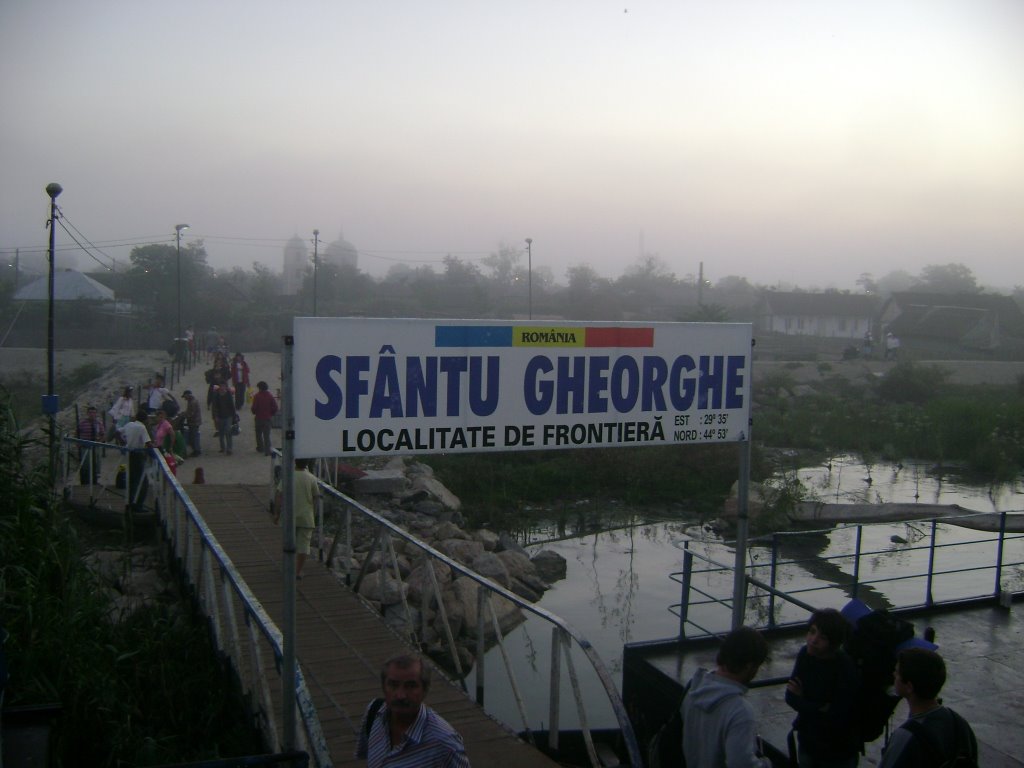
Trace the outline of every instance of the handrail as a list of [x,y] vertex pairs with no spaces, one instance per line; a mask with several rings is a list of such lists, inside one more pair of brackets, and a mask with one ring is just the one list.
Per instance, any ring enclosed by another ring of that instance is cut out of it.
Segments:
[[[197,607],[210,621],[213,638],[218,648],[231,662],[245,693],[249,695],[265,727],[264,734],[272,751],[281,752],[277,714],[267,680],[269,670],[262,660],[262,644],[268,645],[274,659],[273,667],[280,673],[283,645],[281,632],[252,592],[158,451],[148,448],[147,468],[157,472],[156,511],[185,581],[192,588]],[[300,735],[317,768],[330,768],[332,762],[317,713],[300,668],[296,680],[296,705],[304,730]],[[243,615],[240,622],[235,613],[235,600],[240,604]],[[126,449],[105,443],[95,443],[125,453]],[[65,436],[65,444],[88,442]]]
[[[894,525],[894,521],[855,525],[855,551],[848,553],[781,560],[778,556],[779,541],[783,538],[835,532],[836,527],[807,531],[785,531],[754,539],[750,543],[770,541],[771,560],[766,563],[750,563],[745,570],[744,578],[747,585],[755,586],[768,595],[767,628],[795,626],[802,622],[780,622],[775,619],[775,598],[812,612],[815,606],[795,596],[840,588],[856,599],[862,587],[918,579],[925,579],[923,602],[893,606],[893,610],[907,610],[963,602],[968,600],[1009,599],[1022,591],[1005,589],[1002,577],[1007,568],[1024,565],[1024,560],[1006,561],[1006,542],[1024,539],[1024,535],[1007,535],[1006,520],[1008,512],[1000,512],[1000,525],[996,535],[951,542],[938,542],[939,524],[957,525],[956,521],[978,516],[989,517],[989,513],[936,518],[914,521],[930,527],[927,544],[893,549],[862,550],[863,532],[865,528]],[[731,611],[731,597],[716,596],[693,584],[695,574],[733,571],[734,565],[721,563],[689,548],[690,537],[681,537],[684,553],[682,571],[672,573],[669,577],[683,585],[680,604],[669,605],[668,610],[680,616],[679,639],[685,639],[687,626],[693,626],[705,637],[719,634],[697,624],[689,615],[690,607],[716,604]],[[784,591],[776,588],[776,576],[781,567],[810,563],[848,562],[852,560],[852,575],[849,581],[834,581]],[[988,570],[995,571],[995,586],[993,592],[936,600],[933,591],[936,577]],[[906,572],[905,565],[899,574],[875,578],[863,578],[861,564],[864,559],[900,555],[914,552],[927,552],[927,567],[924,571]],[[957,549],[995,543],[995,557],[983,564],[941,569],[936,567],[936,552],[945,549]],[[770,568],[770,578],[766,581],[753,575],[758,569]],[[694,569],[694,559],[707,563],[708,568]],[[706,599],[691,600],[692,592]]]
[[[562,646],[580,717],[581,728],[593,766],[600,766],[593,743],[570,651],[570,639],[583,652],[601,683],[617,720],[631,765],[640,766],[644,764],[637,739],[619,693],[603,661],[591,643],[566,621],[554,614],[526,600],[430,546],[321,479],[321,487],[325,494],[349,508],[357,511],[389,536],[395,536],[478,585],[480,602],[491,611],[491,619],[497,631],[497,619],[486,595],[495,594],[513,603],[522,610],[532,614],[551,624],[557,640],[553,640],[552,655],[553,659],[558,655],[558,645]],[[558,743],[558,728],[557,698],[559,683],[556,674],[557,665],[553,661],[552,668],[549,746],[556,750]],[[483,652],[477,652],[478,702],[482,704],[483,668]],[[484,611],[478,611],[479,628],[477,636],[482,650]],[[345,531],[348,553],[352,552],[350,526],[346,525]],[[455,645],[445,618],[445,629],[450,646]],[[512,680],[513,673],[502,648],[508,674]],[[333,547],[328,557],[327,567],[331,565],[335,549]],[[453,659],[458,659],[454,647],[450,647]],[[406,620],[411,624],[409,613],[406,607]],[[521,697],[517,696],[517,705],[522,706]],[[375,552],[371,551],[367,556],[367,562]],[[440,594],[437,594],[438,604],[442,603]],[[352,589],[358,590],[358,582]]]

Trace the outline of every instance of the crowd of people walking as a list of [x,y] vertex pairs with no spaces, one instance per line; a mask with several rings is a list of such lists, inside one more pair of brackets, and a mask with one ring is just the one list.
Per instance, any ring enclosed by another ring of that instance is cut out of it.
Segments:
[[[251,386],[252,370],[243,353],[237,351],[229,359],[223,337],[218,334],[215,348],[209,349],[208,366],[201,375],[207,387],[205,403],[190,387],[175,394],[166,384],[163,374],[154,373],[148,382],[137,391],[133,385],[126,385],[114,396],[108,408],[102,409],[90,403],[76,422],[76,437],[83,441],[79,444],[80,480],[83,484],[99,482],[104,450],[96,443],[106,443],[129,449],[129,466],[118,467],[120,472],[130,469],[134,497],[147,449],[153,447],[160,450],[172,471],[176,472],[180,464],[211,451],[208,437],[205,446],[202,434],[204,427],[211,426],[219,453],[226,457],[234,454],[244,421],[251,417],[256,451],[269,457],[273,451],[272,428],[279,409],[278,398],[263,379]],[[191,343],[195,344],[195,334],[190,334]]]

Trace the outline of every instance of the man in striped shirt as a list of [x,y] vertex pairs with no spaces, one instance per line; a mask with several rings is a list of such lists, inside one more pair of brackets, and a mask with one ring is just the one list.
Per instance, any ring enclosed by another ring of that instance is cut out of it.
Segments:
[[430,686],[430,669],[418,655],[404,654],[387,660],[380,671],[384,698],[371,701],[364,716],[355,757],[366,759],[368,768],[470,768],[461,736],[439,715],[423,703]]

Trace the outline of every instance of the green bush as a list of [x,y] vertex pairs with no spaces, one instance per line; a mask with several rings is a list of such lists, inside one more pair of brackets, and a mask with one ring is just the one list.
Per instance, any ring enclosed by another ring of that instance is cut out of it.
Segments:
[[701,446],[620,448],[466,454],[424,457],[424,462],[432,466],[442,482],[462,500],[464,511],[471,523],[512,526],[515,521],[527,519],[524,508],[536,506],[559,507],[585,498],[598,505],[614,501],[635,506],[655,506],[685,504],[692,509],[713,509],[720,505],[737,476],[738,452],[736,446]]
[[896,403],[910,403],[923,404],[938,396],[949,377],[949,371],[934,366],[920,366],[908,361],[898,363],[883,378],[879,386],[879,396],[886,401]]
[[205,623],[194,617],[187,602],[180,598],[149,607],[116,624],[111,621],[113,603],[82,561],[83,549],[75,529],[49,489],[45,466],[33,466],[25,456],[33,444],[17,434],[8,403],[0,418],[0,558],[0,617],[9,636],[5,646],[11,675],[5,693],[5,705],[60,703],[63,709],[55,727],[56,765],[137,765],[259,753],[263,748],[228,674],[211,645]]

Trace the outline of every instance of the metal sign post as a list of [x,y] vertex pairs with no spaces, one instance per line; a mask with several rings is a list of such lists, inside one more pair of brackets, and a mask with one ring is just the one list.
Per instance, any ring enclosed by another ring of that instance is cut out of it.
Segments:
[[296,701],[296,681],[297,677],[295,648],[296,586],[296,538],[294,520],[294,444],[293,371],[294,337],[288,336],[284,337],[282,390],[283,429],[282,518],[282,576],[283,598],[282,633],[283,650],[282,665],[283,749],[290,750],[297,748]]
[[[732,629],[736,629],[743,625],[745,615],[746,589],[745,568],[747,556],[749,524],[749,491],[751,467],[751,453],[752,441],[751,437],[752,421],[748,413],[747,429],[745,434],[740,436],[739,451],[739,471],[737,495],[737,529],[734,574],[733,597]],[[753,347],[755,340],[751,339],[751,352],[747,372],[748,378],[752,381]]]

